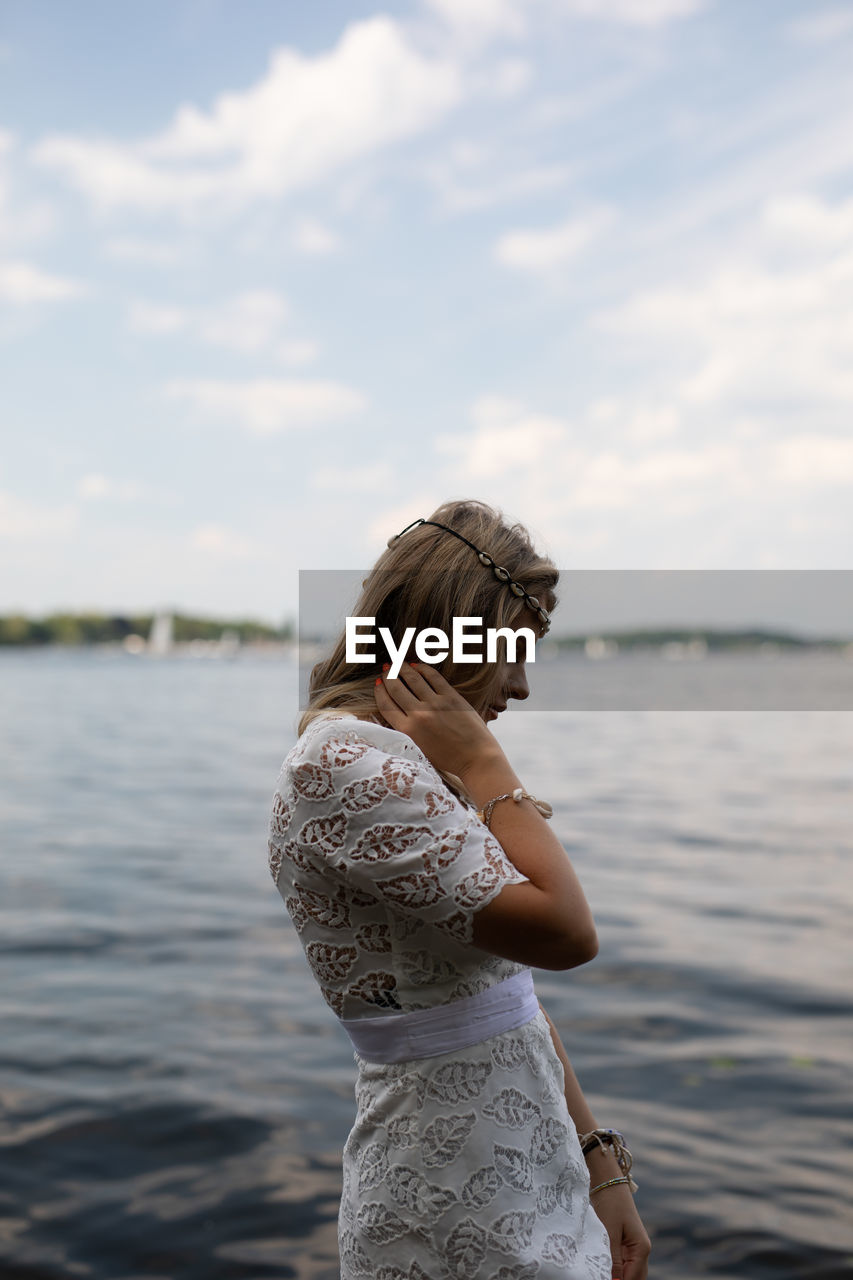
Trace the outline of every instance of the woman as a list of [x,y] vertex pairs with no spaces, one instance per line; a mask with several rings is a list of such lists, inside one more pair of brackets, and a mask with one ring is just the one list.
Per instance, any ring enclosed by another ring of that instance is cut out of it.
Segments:
[[[406,663],[392,680],[382,653],[373,668],[347,662],[343,636],[328,659],[314,668],[298,742],[284,762],[275,797],[270,832],[270,866],[323,994],[354,1042],[358,1073],[356,1121],[346,1144],[339,1228],[342,1280],[441,1280],[446,1276],[476,1280],[644,1280],[649,1242],[633,1204],[629,1153],[614,1130],[598,1130],[555,1030],[533,995],[529,966],[562,971],[587,962],[598,952],[594,922],[575,873],[544,817],[551,809],[527,793],[487,726],[514,699],[529,696],[524,662],[510,652],[494,663]],[[479,502],[448,503],[393,538],[366,580],[354,614],[387,628],[396,649],[407,628],[452,630],[453,617],[482,618],[483,627],[548,630],[558,574],[551,562],[537,555],[524,529]]]

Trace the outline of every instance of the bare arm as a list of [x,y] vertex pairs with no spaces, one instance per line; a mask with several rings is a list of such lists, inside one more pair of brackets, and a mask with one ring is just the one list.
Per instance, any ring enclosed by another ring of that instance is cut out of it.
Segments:
[[[527,878],[528,884],[507,885],[497,897],[477,912],[473,924],[473,941],[478,947],[536,967],[562,970],[582,965],[595,957],[599,946],[592,914],[573,866],[549,825],[530,801],[504,801],[493,809],[490,829],[515,867]],[[522,785],[496,741],[492,740],[492,750],[483,752],[460,777],[476,804],[481,807],[494,797],[509,792]]]
[[[506,885],[494,900],[480,909],[474,917],[473,942],[480,948],[528,965],[555,970],[571,968],[591,960],[597,952],[597,936],[591,912],[569,857],[543,818],[529,801],[500,803],[493,812],[492,831],[512,863],[527,879],[527,883]],[[479,806],[521,785],[501,748],[477,713],[436,670],[403,664],[399,679],[377,681],[376,703],[387,724],[411,737],[438,770],[456,775]]]
[[[624,1184],[603,1189],[592,1195],[593,1208],[607,1230],[610,1240],[614,1276],[626,1280],[645,1280],[648,1275],[648,1257],[652,1246],[635,1206],[630,1188]],[[559,1035],[548,1014],[540,1004],[540,1009],[548,1022],[555,1050],[562,1064],[565,1078],[565,1095],[569,1115],[580,1133],[590,1132],[598,1126],[585,1099]],[[590,1176],[591,1190],[613,1178],[622,1177],[622,1172],[612,1151],[596,1147],[586,1158]]]

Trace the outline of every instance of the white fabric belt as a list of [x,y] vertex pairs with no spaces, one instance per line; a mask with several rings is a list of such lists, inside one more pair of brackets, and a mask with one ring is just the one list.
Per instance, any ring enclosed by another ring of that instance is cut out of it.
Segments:
[[374,1018],[341,1020],[358,1055],[367,1062],[385,1064],[438,1056],[479,1043],[494,1036],[527,1024],[540,1010],[534,990],[531,970],[526,969],[473,996],[423,1010]]

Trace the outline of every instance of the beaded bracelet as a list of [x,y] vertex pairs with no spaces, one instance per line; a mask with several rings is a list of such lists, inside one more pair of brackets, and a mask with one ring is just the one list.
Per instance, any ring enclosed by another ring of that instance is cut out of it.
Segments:
[[612,1150],[619,1166],[633,1192],[637,1191],[637,1185],[629,1175],[633,1164],[633,1157],[625,1142],[624,1137],[618,1130],[600,1128],[578,1136],[582,1152],[585,1157],[597,1147],[603,1151],[609,1146]]
[[619,1185],[628,1185],[632,1186],[632,1190],[635,1189],[630,1178],[625,1176],[608,1180],[591,1189],[588,1195],[591,1195],[603,1189]]
[[482,809],[477,811],[477,816],[489,830],[492,815],[495,805],[504,800],[511,799],[516,803],[520,803],[524,799],[530,800],[544,818],[551,819],[553,812],[552,806],[545,801],[541,801],[518,786],[512,791],[493,798]]

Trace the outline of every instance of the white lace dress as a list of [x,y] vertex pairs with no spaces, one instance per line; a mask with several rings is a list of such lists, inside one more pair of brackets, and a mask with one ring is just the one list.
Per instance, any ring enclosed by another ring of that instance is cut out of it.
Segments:
[[[529,1024],[450,1054],[391,1065],[374,1065],[357,1056],[357,1118],[345,1146],[339,1229],[342,1280],[608,1280],[612,1273],[607,1234],[590,1206],[588,1173],[563,1094],[563,1072],[541,1012]],[[354,1019],[428,1008],[472,995],[518,972],[522,967],[471,945],[472,916],[507,884],[524,880],[472,810],[456,798],[408,736],[349,716],[323,717],[312,723],[285,760],[276,789],[270,831],[270,867],[323,995],[339,1018]]]

